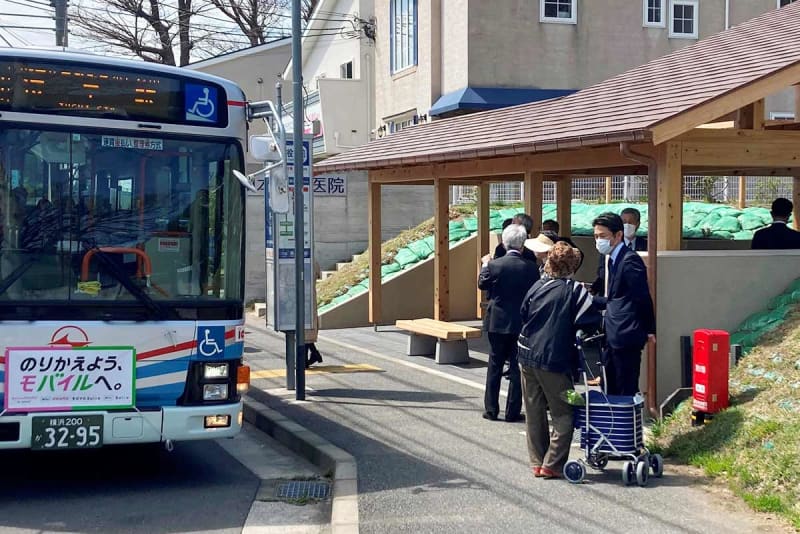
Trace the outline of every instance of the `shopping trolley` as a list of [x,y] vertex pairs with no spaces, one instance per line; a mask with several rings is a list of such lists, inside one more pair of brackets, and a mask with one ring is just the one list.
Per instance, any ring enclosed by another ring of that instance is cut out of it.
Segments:
[[587,474],[587,465],[597,470],[603,470],[611,459],[624,461],[622,468],[622,480],[625,485],[637,484],[646,487],[650,472],[656,477],[662,477],[664,462],[661,455],[650,453],[643,443],[643,399],[641,395],[629,396],[606,395],[605,390],[606,379],[604,367],[601,366],[602,376],[602,385],[600,390],[590,389],[587,383],[589,371],[583,347],[584,343],[601,338],[603,334],[584,338],[583,333],[579,331],[576,341],[583,382],[587,390],[582,396],[585,405],[574,407],[574,427],[580,431],[580,447],[585,453],[584,458],[566,462],[563,471],[565,478],[572,483],[581,483]]

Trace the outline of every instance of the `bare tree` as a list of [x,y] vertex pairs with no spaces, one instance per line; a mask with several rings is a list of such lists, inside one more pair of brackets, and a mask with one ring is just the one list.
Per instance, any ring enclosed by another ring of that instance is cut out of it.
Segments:
[[101,2],[83,0],[73,5],[70,14],[70,19],[77,35],[91,40],[98,41],[107,48],[133,54],[147,61],[182,66],[189,63],[192,50],[199,42],[208,37],[207,32],[197,31],[192,27],[192,19],[197,11],[193,11],[192,0],[108,0]]
[[214,7],[236,24],[248,41],[251,47],[262,44],[270,40],[269,30],[278,26],[280,19],[284,17],[291,5],[291,0],[210,0]]
[[302,0],[301,10],[301,14],[303,21],[307,24],[310,20],[314,11],[319,3],[320,0]]

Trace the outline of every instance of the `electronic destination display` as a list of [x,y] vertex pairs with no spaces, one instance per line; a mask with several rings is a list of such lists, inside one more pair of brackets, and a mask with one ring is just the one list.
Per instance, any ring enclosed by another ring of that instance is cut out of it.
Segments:
[[19,58],[0,58],[0,112],[7,111],[170,123],[223,127],[227,126],[227,99],[223,88],[211,82],[149,72],[74,63],[62,63]]

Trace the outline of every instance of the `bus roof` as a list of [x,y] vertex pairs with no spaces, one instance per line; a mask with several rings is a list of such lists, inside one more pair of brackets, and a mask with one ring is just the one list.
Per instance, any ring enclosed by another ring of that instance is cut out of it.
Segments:
[[229,96],[241,100],[245,99],[242,89],[235,83],[227,79],[190,69],[155,63],[106,56],[78,50],[68,50],[58,47],[32,47],[28,48],[0,48],[0,59],[11,57],[27,58],[51,61],[73,61],[93,65],[141,70],[182,77],[208,81],[221,85]]

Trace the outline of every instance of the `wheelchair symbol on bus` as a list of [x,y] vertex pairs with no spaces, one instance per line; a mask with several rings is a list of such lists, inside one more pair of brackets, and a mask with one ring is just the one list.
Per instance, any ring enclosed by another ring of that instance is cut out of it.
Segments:
[[[216,89],[192,84],[187,84],[186,89],[186,102],[187,106],[186,111],[187,119],[193,120],[216,121],[216,117],[217,111],[215,103],[217,99],[217,94]],[[191,102],[191,107],[188,106]]]
[[[197,346],[199,354],[206,357],[210,357],[225,353],[224,352],[224,327],[203,327],[198,329],[198,333]],[[200,334],[202,329],[202,337]]]

